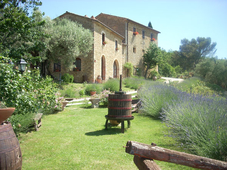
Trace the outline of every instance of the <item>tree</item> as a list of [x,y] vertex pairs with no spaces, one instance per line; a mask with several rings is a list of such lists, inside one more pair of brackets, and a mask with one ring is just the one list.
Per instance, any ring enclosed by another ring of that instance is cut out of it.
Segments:
[[56,19],[51,27],[50,32],[51,36],[47,45],[47,50],[45,54],[46,58],[52,61],[56,61],[60,62],[63,67],[67,70],[71,70],[73,66],[73,62],[77,59],[75,57],[82,56],[86,57],[92,48],[93,41],[93,37],[91,31],[82,27],[81,25],[75,22],[65,19]]
[[179,53],[177,54],[176,55],[176,60],[178,60],[181,67],[185,70],[191,70],[195,68],[196,64],[198,64],[201,60],[202,59],[209,56],[213,56],[214,55],[216,51],[215,46],[216,48],[216,43],[211,43],[211,38],[198,37],[197,39],[193,39],[190,41],[186,39],[181,40],[181,45],[179,49]]
[[149,22],[148,24],[148,28],[149,27],[153,29],[151,22]]
[[227,87],[227,60],[225,59],[219,59],[215,58],[211,57],[213,58],[206,58],[202,61],[197,64],[195,69],[196,73],[207,81],[211,83],[216,84],[225,88]]
[[42,4],[39,0],[1,0],[0,11],[0,52],[4,55],[9,55],[10,58],[19,59],[22,57],[28,60],[32,60],[31,50],[32,51],[37,48],[40,50],[41,44],[36,41],[40,39],[41,33],[34,29],[43,25],[43,22],[35,22],[34,16],[29,17],[28,11],[32,8],[37,8],[35,7]]
[[162,63],[161,61],[158,65],[158,70],[160,75],[161,74],[163,76],[168,77],[172,77],[176,76],[176,72],[174,67],[171,65],[171,61],[173,53],[172,51],[166,52],[163,48],[161,51]]
[[162,60],[161,54],[160,56],[161,52],[161,51],[155,43],[151,43],[145,54],[143,56],[143,61],[145,68],[145,72],[144,76],[146,79],[148,71],[148,70],[153,68],[157,66],[158,63],[162,61],[161,58]]

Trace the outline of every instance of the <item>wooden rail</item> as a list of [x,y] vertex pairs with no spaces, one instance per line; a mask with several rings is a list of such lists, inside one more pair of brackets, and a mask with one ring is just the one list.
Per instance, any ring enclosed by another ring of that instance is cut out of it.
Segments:
[[220,161],[204,157],[194,155],[176,151],[171,150],[156,146],[156,144],[149,145],[137,142],[132,141],[128,141],[126,145],[126,149],[125,151],[130,154],[134,155],[134,162],[140,170],[145,169],[155,170],[159,170],[160,169],[157,164],[154,163],[153,159],[161,161],[169,162],[184,165],[191,167],[200,169],[213,170],[227,170],[227,162]]

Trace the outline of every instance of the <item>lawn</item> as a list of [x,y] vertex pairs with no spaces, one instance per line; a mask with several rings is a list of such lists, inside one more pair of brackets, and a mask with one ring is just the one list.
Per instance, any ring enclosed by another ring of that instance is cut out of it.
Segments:
[[[29,133],[20,135],[19,139],[23,157],[22,170],[41,170],[64,169],[70,170],[75,169],[95,169],[100,170],[113,169],[132,170],[137,168],[133,162],[133,156],[126,153],[124,147],[129,140],[149,144],[153,142],[159,146],[171,149],[179,150],[172,139],[165,136],[167,129],[159,120],[155,120],[149,117],[139,115],[138,113],[134,114],[134,120],[132,120],[130,129],[126,129],[125,134],[121,133],[120,127],[112,127],[107,130],[104,129],[105,120],[105,116],[108,112],[107,108],[86,109],[81,105],[66,107],[64,111],[49,115],[45,115],[42,120],[42,126],[38,132],[33,131]],[[190,168],[174,164],[156,161],[159,166],[163,169],[190,169]]]

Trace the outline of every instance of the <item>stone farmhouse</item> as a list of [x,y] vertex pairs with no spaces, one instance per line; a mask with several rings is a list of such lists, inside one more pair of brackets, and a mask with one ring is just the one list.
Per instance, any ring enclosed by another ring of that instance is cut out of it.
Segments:
[[[158,31],[129,19],[121,17],[110,15],[104,14],[102,13],[95,17],[93,15],[91,18],[86,16],[82,16],[69,12],[64,13],[58,18],[66,18],[76,22],[80,24],[85,28],[90,30],[93,34],[94,40],[93,47],[91,51],[87,57],[79,56],[81,57],[76,58],[76,61],[71,61],[75,64],[76,68],[68,73],[73,74],[75,82],[85,82],[83,81],[92,82],[104,82],[111,78],[119,78],[122,73],[123,78],[128,76],[128,72],[127,69],[124,69],[124,64],[128,62],[133,64],[134,68],[134,75],[139,69],[143,76],[143,70],[142,57],[151,42],[158,44]],[[59,70],[61,71],[61,75],[65,74],[64,68],[61,68],[60,63],[52,63],[50,69],[51,74],[55,77],[59,77]]]

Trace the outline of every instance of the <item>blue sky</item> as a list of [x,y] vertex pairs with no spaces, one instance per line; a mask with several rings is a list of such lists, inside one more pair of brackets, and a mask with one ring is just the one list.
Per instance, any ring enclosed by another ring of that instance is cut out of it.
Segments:
[[96,16],[101,13],[104,13],[128,18],[147,26],[149,21],[151,21],[153,28],[161,32],[158,38],[159,42],[159,46],[167,51],[172,50],[178,50],[182,39],[186,38],[190,40],[193,38],[202,37],[210,37],[212,41],[217,43],[216,50],[217,48],[216,56],[219,58],[227,58],[227,42],[226,44],[227,36],[227,0],[136,0],[72,0],[41,0],[43,4],[39,9],[46,14],[45,15],[53,19],[66,12],[66,11],[74,13],[79,15]]

